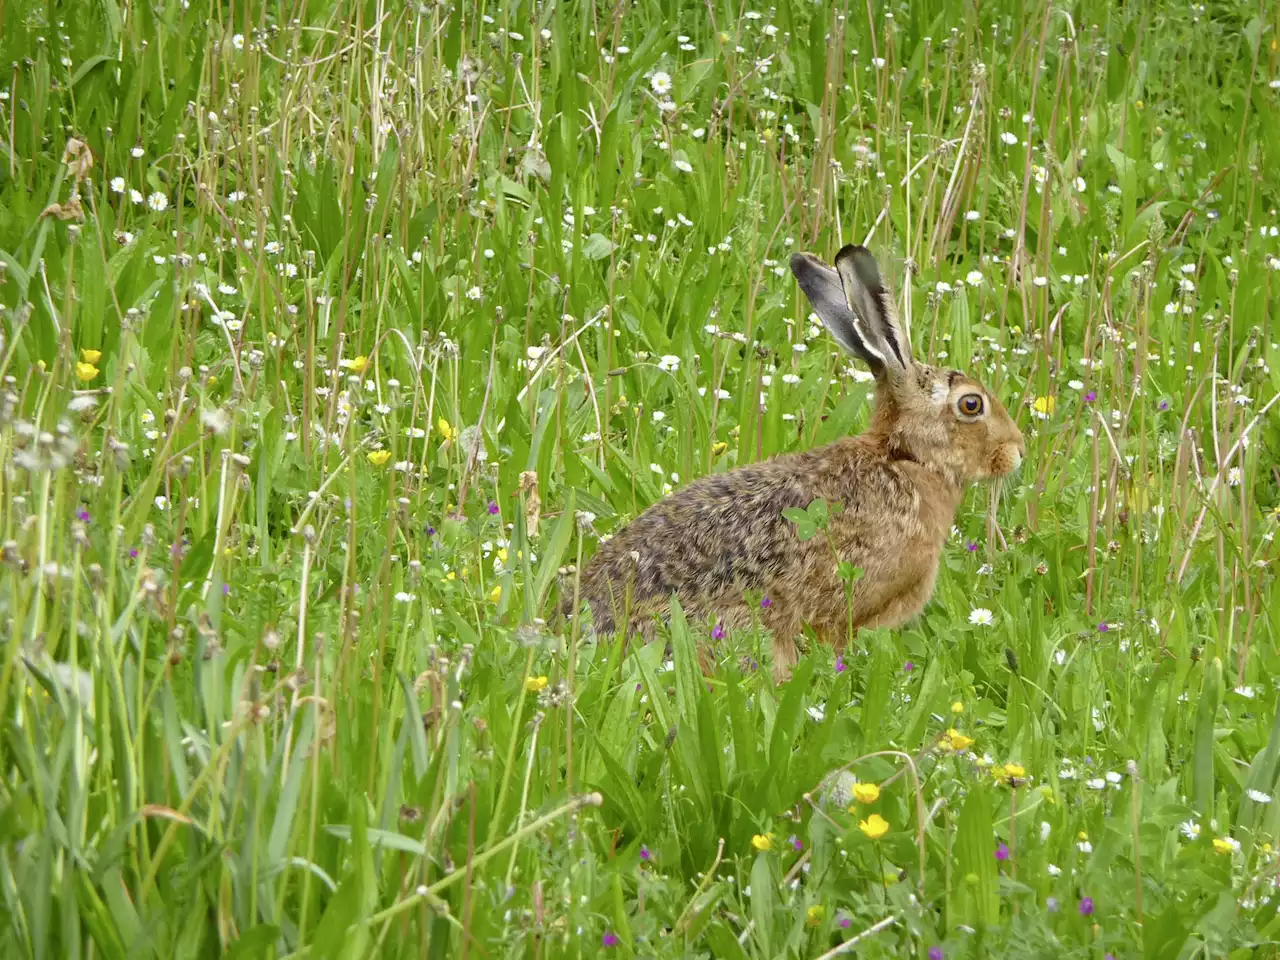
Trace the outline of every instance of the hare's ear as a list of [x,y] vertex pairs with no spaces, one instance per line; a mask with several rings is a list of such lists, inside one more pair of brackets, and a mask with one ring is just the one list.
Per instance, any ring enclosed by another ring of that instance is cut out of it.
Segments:
[[852,309],[839,273],[810,253],[794,253],[790,260],[791,269],[800,286],[824,325],[841,346],[863,360],[878,379],[884,373],[886,360],[881,351],[873,348],[866,334],[865,325]]
[[851,310],[857,315],[859,331],[868,346],[882,354],[886,368],[898,373],[906,373],[912,366],[911,344],[907,332],[899,321],[896,310],[882,282],[876,260],[864,246],[850,244],[842,248],[835,258],[835,267]]

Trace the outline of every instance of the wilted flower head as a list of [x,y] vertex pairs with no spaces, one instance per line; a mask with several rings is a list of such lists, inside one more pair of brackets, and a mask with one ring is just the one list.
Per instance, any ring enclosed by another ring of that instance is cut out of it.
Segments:
[[854,795],[853,791],[857,781],[853,773],[847,770],[841,770],[829,775],[824,780],[821,789],[821,796],[823,801],[831,806],[842,809],[848,807],[852,801]]

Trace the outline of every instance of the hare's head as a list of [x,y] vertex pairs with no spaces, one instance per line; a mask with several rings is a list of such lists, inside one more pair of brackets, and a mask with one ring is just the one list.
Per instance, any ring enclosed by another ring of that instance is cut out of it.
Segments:
[[957,485],[1008,474],[1019,466],[1025,449],[1021,433],[998,398],[978,382],[959,371],[922,364],[913,360],[909,335],[883,285],[875,259],[863,246],[845,245],[836,256],[834,269],[809,253],[795,253],[791,259],[791,269],[819,318],[842,347],[865,362],[876,377],[876,408],[868,433],[883,442],[891,457],[914,460],[941,473]]

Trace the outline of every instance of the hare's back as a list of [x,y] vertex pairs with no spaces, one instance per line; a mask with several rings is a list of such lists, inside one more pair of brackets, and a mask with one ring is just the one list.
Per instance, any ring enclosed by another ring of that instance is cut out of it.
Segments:
[[675,592],[685,604],[720,595],[724,590],[762,589],[783,570],[797,543],[791,523],[782,516],[787,508],[806,508],[823,489],[824,464],[811,452],[780,457],[699,479],[650,507],[599,549],[585,572],[588,599],[596,606],[595,598],[611,591],[619,595],[628,583],[635,601],[664,600]]

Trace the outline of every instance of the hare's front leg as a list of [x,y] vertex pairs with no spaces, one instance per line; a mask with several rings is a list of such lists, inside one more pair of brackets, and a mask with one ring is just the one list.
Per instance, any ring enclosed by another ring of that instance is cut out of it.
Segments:
[[790,679],[793,668],[798,659],[798,650],[793,638],[783,638],[775,635],[773,642],[773,663],[772,672],[775,685],[780,685]]
[[800,623],[792,617],[783,618],[774,616],[768,624],[772,632],[773,676],[775,685],[779,685],[790,679],[794,666],[799,658],[800,652],[796,641],[801,629]]

